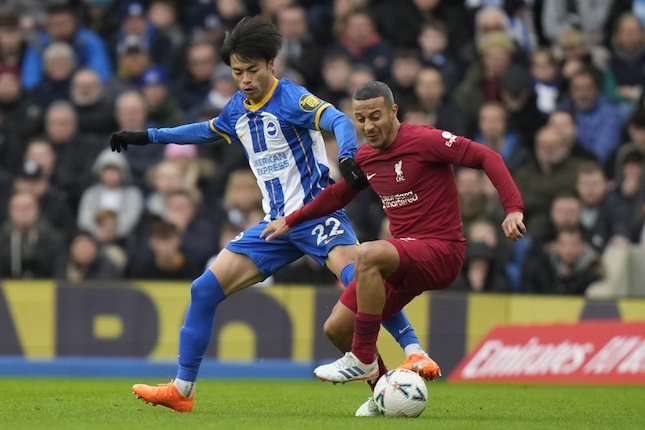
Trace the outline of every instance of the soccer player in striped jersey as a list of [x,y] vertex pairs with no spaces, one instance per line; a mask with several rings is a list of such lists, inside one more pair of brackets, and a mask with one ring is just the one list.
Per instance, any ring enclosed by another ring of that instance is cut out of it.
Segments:
[[[191,284],[191,300],[179,338],[178,373],[171,383],[153,387],[139,383],[133,386],[134,393],[145,401],[166,406],[177,411],[191,411],[194,404],[194,389],[199,367],[210,340],[216,307],[228,296],[261,281],[284,266],[306,254],[327,267],[347,286],[354,277],[354,257],[358,248],[356,236],[343,210],[304,223],[280,240],[267,242],[259,236],[268,222],[288,213],[309,202],[333,182],[329,175],[329,166],[320,129],[332,131],[339,143],[340,170],[348,184],[360,182],[362,173],[353,160],[356,149],[355,126],[346,115],[287,79],[276,80],[273,73],[273,62],[281,46],[281,35],[273,24],[261,17],[242,19],[225,38],[222,53],[225,63],[231,66],[232,74],[240,90],[232,98],[219,116],[211,120],[172,128],[150,129],[143,131],[121,131],[113,134],[110,143],[113,151],[127,150],[129,145],[161,144],[171,143],[186,144],[208,143],[220,139],[229,144],[242,144],[263,195],[264,221],[239,234],[219,254],[213,264]],[[419,374],[432,377],[438,372],[438,367],[426,356],[406,316],[400,313],[384,324],[405,350],[408,363],[420,363]]]

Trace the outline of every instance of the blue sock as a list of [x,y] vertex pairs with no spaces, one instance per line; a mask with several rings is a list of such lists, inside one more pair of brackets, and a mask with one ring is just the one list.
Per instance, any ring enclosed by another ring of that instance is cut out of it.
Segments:
[[350,282],[354,279],[355,273],[355,268],[354,263],[350,263],[341,270],[340,275],[340,280],[346,288],[348,286]]
[[[390,319],[382,322],[382,326],[390,333],[403,349],[410,344],[420,344],[419,340],[410,322],[404,312],[400,311]],[[341,282],[347,287],[354,278],[355,267],[353,263],[350,263],[341,270],[340,277]]]
[[191,286],[191,299],[179,337],[179,351],[177,379],[194,382],[197,377],[198,370],[211,338],[216,307],[226,297],[214,273],[207,269],[201,276],[194,280]]
[[403,349],[407,346],[413,344],[421,344],[409,320],[403,310],[401,310],[388,320],[382,322],[382,326],[390,333]]

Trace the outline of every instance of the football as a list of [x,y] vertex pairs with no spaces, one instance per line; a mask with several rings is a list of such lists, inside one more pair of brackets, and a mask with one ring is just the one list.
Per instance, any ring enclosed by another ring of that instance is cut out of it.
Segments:
[[424,380],[416,373],[412,371],[404,369],[394,369],[381,376],[374,388],[374,399],[383,416],[390,417],[417,417],[422,413],[426,406],[428,395],[427,388]]

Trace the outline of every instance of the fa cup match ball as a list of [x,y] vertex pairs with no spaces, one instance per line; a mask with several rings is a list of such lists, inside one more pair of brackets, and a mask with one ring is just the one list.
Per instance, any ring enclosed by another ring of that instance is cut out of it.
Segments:
[[404,369],[394,369],[383,375],[377,382],[375,386],[373,395],[376,403],[383,416],[390,417],[417,417],[422,413],[426,406],[428,395],[427,388],[424,380],[416,373],[412,371]]

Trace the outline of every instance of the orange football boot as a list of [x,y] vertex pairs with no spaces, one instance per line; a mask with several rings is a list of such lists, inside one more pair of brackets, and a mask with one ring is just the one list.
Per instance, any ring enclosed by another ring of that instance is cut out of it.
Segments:
[[434,380],[436,376],[441,376],[441,370],[437,363],[426,354],[416,353],[411,355],[397,368],[410,370],[417,373],[426,380]]
[[195,395],[189,398],[184,397],[174,385],[172,382],[165,384],[158,384],[156,387],[143,384],[135,384],[132,388],[133,393],[140,399],[144,400],[146,403],[150,403],[154,405],[161,405],[179,412],[188,412],[192,411],[194,403]]

